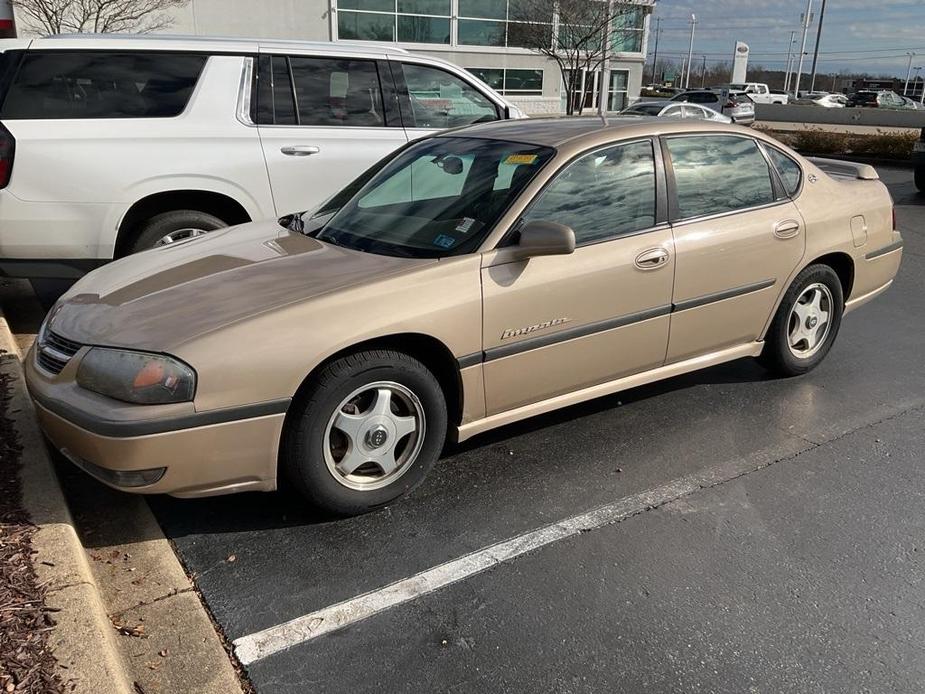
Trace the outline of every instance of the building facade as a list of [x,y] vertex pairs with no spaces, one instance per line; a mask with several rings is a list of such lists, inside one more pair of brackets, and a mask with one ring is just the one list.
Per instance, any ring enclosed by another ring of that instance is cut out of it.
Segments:
[[[170,33],[382,43],[432,55],[466,68],[530,114],[559,113],[565,110],[563,82],[557,63],[519,45],[518,22],[511,20],[510,0],[259,0],[191,0],[187,6],[176,11]],[[648,41],[649,19],[656,0],[617,0],[611,56],[607,69],[583,76],[586,86],[585,106],[595,106],[602,83],[608,88],[609,110],[619,110],[639,94]],[[555,17],[551,18],[550,31],[555,31]]]

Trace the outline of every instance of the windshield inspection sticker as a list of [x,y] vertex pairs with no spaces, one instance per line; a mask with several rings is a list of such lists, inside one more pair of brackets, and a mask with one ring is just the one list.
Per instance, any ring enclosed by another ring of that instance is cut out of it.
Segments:
[[507,165],[533,165],[537,160],[539,155],[533,154],[511,154],[502,162]]
[[475,219],[466,217],[455,227],[455,231],[464,234],[468,234],[476,220]]
[[432,243],[436,246],[446,249],[452,248],[455,245],[456,241],[455,239],[449,236],[444,234],[440,234],[434,239]]

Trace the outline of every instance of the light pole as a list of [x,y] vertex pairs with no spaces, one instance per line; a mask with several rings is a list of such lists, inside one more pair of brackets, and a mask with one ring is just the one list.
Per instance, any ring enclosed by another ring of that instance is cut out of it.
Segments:
[[915,52],[907,52],[909,59],[907,75],[904,88],[903,95],[907,95],[910,79],[913,67],[912,63],[914,58],[916,54]]
[[789,90],[791,79],[793,56],[793,45],[795,41],[796,31],[792,31],[788,48],[788,54],[786,72],[784,90],[785,92],[789,92]]
[[657,77],[657,67],[658,51],[660,32],[660,26],[661,18],[656,18],[655,42],[654,51],[654,56],[652,78],[652,83],[656,85],[659,81]]
[[695,29],[697,21],[695,13],[691,13],[691,27],[689,51],[687,66],[687,71],[684,88],[688,89],[690,85],[690,78],[692,67],[693,45],[694,45]]
[[811,91],[815,91],[815,83],[817,72],[817,64],[821,39],[826,4],[826,0],[822,0],[822,3],[820,11],[820,17],[819,21],[812,65]]
[[701,88],[705,88],[705,80],[706,68],[707,56],[703,54],[702,59],[703,59],[701,77]]
[[613,20],[613,0],[608,0],[606,20],[603,38],[603,54],[599,70],[600,78],[600,82],[598,98],[598,114],[606,125],[606,116],[609,106],[608,102],[610,81],[609,60],[609,52],[611,40],[611,24]]
[[800,82],[803,70],[804,60],[806,50],[807,36],[811,20],[812,0],[807,0],[807,7],[803,18],[802,39],[797,71],[795,79],[794,94],[799,98],[799,90]]
[[[920,99],[920,103],[925,104],[925,79],[922,82],[922,89]],[[918,83],[919,73],[923,68],[922,66],[918,66],[914,68],[916,73],[916,80]]]

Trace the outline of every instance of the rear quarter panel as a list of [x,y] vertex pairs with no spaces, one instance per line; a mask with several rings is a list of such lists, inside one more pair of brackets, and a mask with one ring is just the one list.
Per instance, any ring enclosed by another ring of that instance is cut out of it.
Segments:
[[843,253],[851,257],[854,264],[854,278],[850,295],[845,297],[846,301],[877,289],[892,278],[896,270],[891,263],[869,263],[865,255],[893,242],[893,203],[889,191],[881,181],[831,177],[809,161],[803,159],[805,178],[802,191],[795,201],[804,219],[806,238],[806,255],[797,273],[820,257],[832,253]]

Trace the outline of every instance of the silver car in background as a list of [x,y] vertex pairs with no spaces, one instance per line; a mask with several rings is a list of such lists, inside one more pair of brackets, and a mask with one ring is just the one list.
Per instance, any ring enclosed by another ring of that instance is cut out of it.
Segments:
[[689,119],[697,119],[728,124],[733,122],[731,118],[703,105],[691,103],[675,103],[669,100],[662,100],[658,101],[651,101],[639,102],[621,112],[621,115],[640,116],[669,117]]
[[734,123],[742,125],[751,125],[755,120],[755,104],[745,92],[723,88],[690,90],[671,98],[671,101],[697,104],[710,108],[731,118]]

